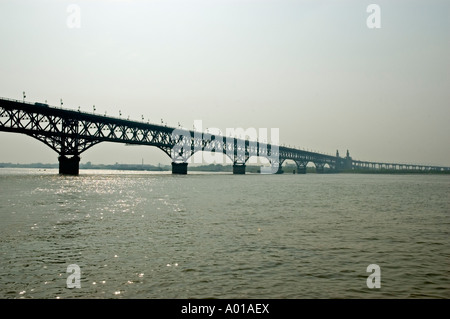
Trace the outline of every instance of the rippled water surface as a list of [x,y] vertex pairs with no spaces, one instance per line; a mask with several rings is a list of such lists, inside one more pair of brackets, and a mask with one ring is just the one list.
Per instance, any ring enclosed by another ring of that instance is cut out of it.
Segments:
[[[274,175],[190,174],[186,176],[136,172],[82,171],[79,177],[61,177],[53,170],[0,169],[0,298],[425,298],[450,298],[450,177],[419,175],[354,175],[340,174]],[[381,288],[368,289],[366,280],[370,274],[366,270],[369,264],[378,264],[381,270]],[[67,289],[67,266],[77,264],[81,270],[81,288]]]

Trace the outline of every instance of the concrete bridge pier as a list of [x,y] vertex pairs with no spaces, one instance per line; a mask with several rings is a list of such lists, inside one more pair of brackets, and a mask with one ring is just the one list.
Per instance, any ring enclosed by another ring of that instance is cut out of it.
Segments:
[[277,174],[283,174],[284,172],[282,168],[282,165],[279,165],[277,170],[276,173]]
[[321,163],[315,163],[316,169],[316,173],[320,174],[324,173],[324,168],[325,164]]
[[308,162],[306,161],[295,161],[297,168],[297,174],[306,174],[306,170]]
[[182,162],[184,163],[178,163],[172,162],[172,174],[176,174],[185,175],[187,174],[187,169],[188,163]]
[[59,174],[64,175],[79,175],[79,167],[80,157],[77,155],[75,155],[70,158],[64,155],[60,155],[58,158],[59,162]]
[[234,164],[233,167],[233,174],[245,174],[245,170],[246,166],[245,164]]

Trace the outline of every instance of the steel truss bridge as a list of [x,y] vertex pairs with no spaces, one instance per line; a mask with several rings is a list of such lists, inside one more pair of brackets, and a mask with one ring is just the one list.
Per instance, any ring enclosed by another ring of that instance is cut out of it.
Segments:
[[432,170],[439,171],[450,170],[448,167],[407,164],[372,162],[353,160],[347,151],[346,157],[340,157],[338,152],[334,156],[287,147],[232,137],[226,137],[199,132],[136,121],[128,120],[61,108],[51,107],[46,104],[0,98],[0,131],[25,134],[43,142],[59,154],[59,173],[67,175],[79,175],[80,154],[95,145],[102,142],[112,142],[136,145],[146,145],[158,147],[172,159],[172,174],[186,174],[189,159],[198,151],[220,152],[228,156],[232,162],[234,174],[245,174],[245,169],[248,159],[253,156],[259,156],[267,158],[271,164],[266,173],[279,173],[283,164],[287,159],[295,162],[298,173],[306,173],[306,168],[309,163],[313,163],[318,173],[324,172],[326,165],[329,171],[337,172],[346,170],[365,169],[376,169],[415,170],[419,171]]

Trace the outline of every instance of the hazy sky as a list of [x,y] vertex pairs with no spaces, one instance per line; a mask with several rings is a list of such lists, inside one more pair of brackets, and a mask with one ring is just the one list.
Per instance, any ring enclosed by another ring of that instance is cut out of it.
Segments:
[[[42,0],[0,0],[0,96],[21,99],[24,90],[28,101],[46,101],[55,106],[63,99],[64,107],[92,112],[92,106],[96,105],[97,113],[125,117],[140,120],[142,116],[157,124],[162,119],[171,126],[181,125],[191,129],[195,120],[203,120],[203,128],[279,128],[280,143],[332,154],[338,149],[343,156],[348,148],[354,159],[376,161],[450,165],[450,0],[424,0],[419,1],[309,0],[88,0],[84,1]],[[81,162],[106,163],[170,163],[170,159],[158,148],[108,143],[101,143],[82,154]],[[0,132],[0,162],[57,162],[57,154],[44,144],[25,135]],[[370,14],[365,10],[372,2],[381,8],[381,28],[368,29],[366,21]],[[68,10],[72,3],[79,8],[80,28],[74,27],[73,11]]]

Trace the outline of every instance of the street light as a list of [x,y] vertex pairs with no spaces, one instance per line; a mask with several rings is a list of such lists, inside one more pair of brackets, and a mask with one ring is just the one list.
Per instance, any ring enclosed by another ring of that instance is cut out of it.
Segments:
[[26,94],[24,90],[23,93],[23,102],[25,102]]

